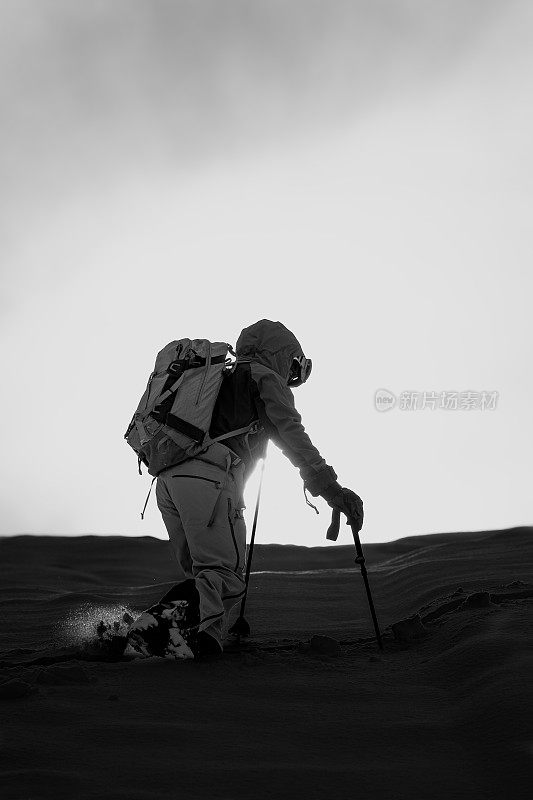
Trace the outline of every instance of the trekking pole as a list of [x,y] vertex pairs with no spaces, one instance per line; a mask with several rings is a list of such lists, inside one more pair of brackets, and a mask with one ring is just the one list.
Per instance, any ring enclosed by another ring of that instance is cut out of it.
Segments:
[[250,627],[244,616],[252,561],[255,538],[261,494],[264,470],[266,457],[262,461],[258,492],[256,502],[251,536],[246,566],[245,579],[245,592],[241,602],[240,610],[240,614],[238,618],[229,630],[229,633],[236,635],[239,639],[250,635]]
[[[379,649],[383,651],[383,645],[376,613],[371,593],[363,551],[359,536],[359,528],[354,520],[346,519],[351,528],[354,540],[357,555],[354,562],[359,565],[364,582]],[[327,540],[336,541],[339,533],[340,523],[340,510],[333,508],[332,513],[332,519],[326,535]]]

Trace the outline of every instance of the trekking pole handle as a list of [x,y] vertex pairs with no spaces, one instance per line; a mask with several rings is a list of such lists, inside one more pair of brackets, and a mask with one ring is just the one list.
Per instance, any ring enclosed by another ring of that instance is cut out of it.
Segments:
[[340,529],[340,515],[341,513],[339,509],[333,507],[332,512],[332,516],[330,525],[328,528],[326,536],[326,540],[336,541],[338,537]]
[[[332,512],[332,517],[330,525],[327,531],[326,538],[327,540],[336,541],[338,537],[340,529],[340,517],[341,513],[339,509],[333,507]],[[354,521],[347,518],[346,524],[352,526],[353,529],[360,530],[360,526]]]

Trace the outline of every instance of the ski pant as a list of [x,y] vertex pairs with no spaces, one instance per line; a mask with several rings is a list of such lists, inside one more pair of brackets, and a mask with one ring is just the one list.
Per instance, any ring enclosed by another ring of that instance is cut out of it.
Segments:
[[238,460],[230,449],[219,443],[211,446],[205,455],[187,461],[166,470],[158,476],[156,488],[157,503],[163,518],[178,568],[178,582],[194,577],[200,600],[200,630],[205,630],[222,645],[229,610],[242,599],[245,591],[244,570],[245,566],[246,532],[244,517],[243,482],[244,463],[228,468],[229,459]]

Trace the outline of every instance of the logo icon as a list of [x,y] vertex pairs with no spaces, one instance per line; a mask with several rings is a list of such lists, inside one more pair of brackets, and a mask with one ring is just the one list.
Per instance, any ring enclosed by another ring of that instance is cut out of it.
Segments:
[[396,396],[391,392],[385,389],[378,389],[375,393],[374,404],[375,402],[375,407],[378,411],[382,412],[390,410],[395,407],[396,401]]

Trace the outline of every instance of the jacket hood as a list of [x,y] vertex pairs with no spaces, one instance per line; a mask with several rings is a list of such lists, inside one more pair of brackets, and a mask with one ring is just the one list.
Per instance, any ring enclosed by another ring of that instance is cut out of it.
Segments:
[[302,347],[292,332],[281,323],[263,319],[242,330],[236,344],[236,353],[239,358],[249,358],[253,361],[260,363],[279,374],[285,382],[288,378],[293,358],[303,355]]

